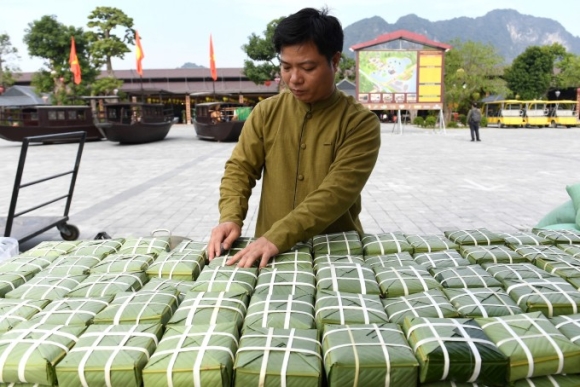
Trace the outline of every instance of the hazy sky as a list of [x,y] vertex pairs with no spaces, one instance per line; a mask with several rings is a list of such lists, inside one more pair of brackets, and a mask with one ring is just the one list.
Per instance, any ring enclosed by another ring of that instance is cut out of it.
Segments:
[[[86,29],[87,17],[97,6],[109,6],[118,8],[134,19],[134,26],[139,32],[145,57],[143,61],[144,73],[147,69],[178,68],[188,61],[209,68],[209,35],[212,34],[217,67],[243,67],[243,62],[246,57],[241,47],[252,33],[262,35],[268,23],[276,18],[289,15],[306,6],[318,8],[326,5],[332,14],[340,19],[344,28],[362,19],[379,16],[389,23],[394,23],[402,16],[413,14],[432,21],[447,20],[464,16],[473,18],[482,16],[493,9],[514,9],[523,14],[554,19],[574,36],[580,36],[579,8],[577,0],[411,0],[224,0],[220,1],[174,0],[0,0],[0,33],[6,33],[10,36],[12,44],[19,50],[20,58],[16,63],[22,71],[37,71],[42,65],[42,59],[29,57],[23,38],[28,24],[46,15],[56,15],[59,22]],[[116,70],[136,68],[134,51],[125,56],[125,60],[116,60],[112,64]]]

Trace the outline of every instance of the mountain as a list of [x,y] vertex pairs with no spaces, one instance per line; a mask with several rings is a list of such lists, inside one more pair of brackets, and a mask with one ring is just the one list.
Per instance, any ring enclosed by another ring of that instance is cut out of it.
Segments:
[[461,17],[442,21],[432,22],[412,14],[401,17],[395,23],[390,24],[380,17],[376,16],[358,21],[344,28],[345,39],[344,46],[344,53],[354,58],[354,53],[347,49],[356,44],[371,40],[380,35],[402,29],[421,34],[434,41],[449,43],[455,39],[478,42],[493,45],[508,64],[529,46],[541,46],[559,42],[571,53],[580,55],[580,37],[573,36],[558,22],[551,19],[521,14],[517,11],[510,9],[499,9],[488,12],[485,16],[475,18]]
[[185,69],[189,69],[204,68],[204,66],[198,65],[194,63],[188,62],[187,62],[180,67],[180,68]]

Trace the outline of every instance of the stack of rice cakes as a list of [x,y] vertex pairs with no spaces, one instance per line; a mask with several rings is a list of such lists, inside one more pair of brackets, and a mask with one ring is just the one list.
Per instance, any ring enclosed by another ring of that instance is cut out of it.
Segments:
[[227,264],[229,259],[254,239],[242,237],[222,256],[208,262],[204,242],[184,241],[171,251],[168,238],[158,237],[69,242],[46,242],[0,264],[0,383],[75,386],[81,385],[174,386],[286,385],[315,386],[389,385],[430,386],[576,386],[580,385],[580,273],[580,235],[570,231],[534,230],[530,233],[502,234],[479,229],[446,231],[441,235],[407,235],[401,232],[366,235],[347,233],[321,235],[273,258],[265,269],[241,269]]

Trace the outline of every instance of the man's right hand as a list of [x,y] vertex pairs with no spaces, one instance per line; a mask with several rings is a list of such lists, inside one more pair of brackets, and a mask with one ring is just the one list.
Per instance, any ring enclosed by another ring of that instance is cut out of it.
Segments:
[[241,235],[241,227],[237,224],[233,222],[224,222],[213,228],[211,234],[207,247],[208,251],[208,258],[210,261],[221,254],[224,250],[229,250],[233,244]]

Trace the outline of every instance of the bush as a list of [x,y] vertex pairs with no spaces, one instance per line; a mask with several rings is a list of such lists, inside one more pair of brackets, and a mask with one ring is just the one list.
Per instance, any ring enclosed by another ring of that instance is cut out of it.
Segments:
[[425,120],[425,126],[427,127],[434,128],[437,122],[437,118],[434,116],[428,116]]
[[459,116],[459,120],[463,125],[467,125],[466,122],[466,115],[464,114],[460,114]]
[[449,128],[457,128],[459,127],[458,122],[454,121],[452,121],[448,123],[446,127]]
[[413,124],[417,126],[423,127],[424,125],[424,121],[423,117],[419,116],[418,116],[413,120]]
[[482,117],[480,125],[480,127],[487,127],[488,125],[488,121],[487,117]]

